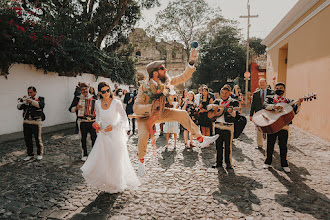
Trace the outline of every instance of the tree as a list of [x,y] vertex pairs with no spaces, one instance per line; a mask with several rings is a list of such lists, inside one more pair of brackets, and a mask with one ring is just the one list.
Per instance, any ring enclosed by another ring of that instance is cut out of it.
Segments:
[[244,73],[245,65],[245,55],[244,46],[240,43],[241,39],[238,29],[234,27],[230,26],[223,26],[217,33],[215,37],[207,43],[203,49],[201,50],[200,61],[197,71],[193,76],[193,83],[196,85],[204,83],[209,84],[212,80],[217,81],[222,83],[226,83],[228,79],[234,79],[238,76]]
[[207,26],[210,20],[216,18],[221,22],[225,20],[220,14],[220,9],[217,8],[215,9],[210,8],[208,4],[203,0],[180,0],[176,1],[171,1],[165,9],[157,13],[156,18],[155,24],[152,24],[153,28],[150,25],[147,31],[158,38],[162,37],[166,39],[175,40],[184,44],[187,57],[189,57],[190,47],[190,43],[194,40],[198,40],[200,36],[199,33],[203,31]]
[[[97,76],[104,76],[109,78],[114,81],[131,83],[134,78],[135,71],[133,59],[127,54],[117,54],[116,49],[121,45],[126,43],[126,39],[140,15],[140,11],[142,7],[151,8],[159,2],[152,0],[56,0],[41,0],[37,1],[33,0],[7,0],[0,3],[0,68],[2,73],[8,74],[8,70],[13,63],[21,63],[30,64],[42,69],[46,72],[51,71],[57,72],[61,75],[73,76],[85,72],[91,73]],[[105,46],[104,50],[100,49]]]
[[41,0],[37,1],[33,0],[23,0],[21,7],[26,11],[36,16],[38,21],[39,22],[52,31],[71,34],[71,37],[78,37],[79,40],[91,42],[97,47],[101,49],[103,43],[110,45],[122,39],[122,36],[127,35],[132,29],[136,22],[140,17],[140,10],[143,8],[150,8],[159,4],[158,0],[95,0]]
[[257,55],[257,56],[261,55],[265,55],[266,53],[266,46],[261,44],[262,40],[261,38],[253,37],[249,39],[249,45],[252,50],[252,55]]

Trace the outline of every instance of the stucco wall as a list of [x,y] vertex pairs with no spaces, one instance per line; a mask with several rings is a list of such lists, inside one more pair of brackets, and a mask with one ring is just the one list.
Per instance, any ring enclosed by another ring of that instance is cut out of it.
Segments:
[[[284,61],[278,59],[282,57],[279,52],[283,46],[288,45],[288,55],[286,79],[286,96],[290,98],[297,98],[307,93],[313,92],[318,94],[318,99],[311,102],[304,102],[300,112],[293,121],[295,125],[309,132],[330,141],[330,125],[329,114],[330,104],[329,100],[330,84],[330,31],[329,27],[330,15],[330,5],[302,26],[277,45],[268,51],[267,64],[267,78],[268,82],[274,83],[286,73],[281,72],[282,65],[278,63]],[[276,77],[276,81],[272,82],[274,77]]]
[[[68,109],[73,99],[73,95],[76,85],[80,82],[90,83],[97,91],[97,86],[100,81],[106,81],[110,83],[111,89],[114,88],[113,83],[108,79],[101,77],[96,81],[95,77],[91,74],[82,74],[82,76],[72,77],[68,77],[60,76],[56,73],[52,73],[44,74],[42,70],[37,70],[28,65],[16,64],[11,68],[7,80],[4,76],[0,76],[0,119],[1,123],[0,130],[0,135],[15,132],[22,131],[22,111],[17,110],[17,98],[27,95],[27,88],[30,86],[35,86],[37,90],[38,95],[45,97],[45,107],[44,111],[47,119],[43,122],[43,127],[55,125],[75,121],[75,114],[69,112]],[[126,86],[121,86],[121,88],[126,88]]]

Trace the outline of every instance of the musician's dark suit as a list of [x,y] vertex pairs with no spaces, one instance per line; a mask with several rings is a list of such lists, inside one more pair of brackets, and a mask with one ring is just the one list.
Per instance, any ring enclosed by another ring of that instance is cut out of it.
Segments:
[[[92,142],[92,147],[94,144],[97,136],[96,131],[92,126],[92,125],[95,121],[95,117],[78,117],[78,124],[79,132],[81,140],[82,156],[83,157],[89,156],[88,155],[87,148],[87,144],[86,140],[87,138],[87,134],[90,133],[91,140]],[[73,113],[77,112],[76,106],[78,105],[81,98],[85,98],[83,97],[84,95],[82,94],[78,96],[75,96],[72,102],[70,108],[69,106],[69,111]],[[87,96],[89,100],[90,98],[97,99],[97,97],[89,94],[88,96]]]
[[[133,92],[128,92],[125,94],[124,101],[125,105],[126,103],[126,112],[127,116],[130,115],[132,115],[134,113],[133,110],[133,106],[135,102],[135,98],[137,94],[136,94]],[[135,132],[135,118],[131,119],[129,119],[129,122],[130,126],[129,133],[131,130],[131,125],[132,127],[133,135]],[[132,120],[132,124],[131,122]]]
[[[284,126],[281,130],[275,133],[271,134],[267,134],[267,154],[265,162],[265,164],[271,165],[272,161],[272,157],[276,140],[278,137],[280,151],[281,165],[283,167],[288,167],[287,154],[287,144],[289,132],[289,124],[293,123],[291,121],[288,125]],[[271,95],[266,97],[266,99],[264,103],[264,108],[267,110],[273,110],[276,103],[291,103],[293,100],[283,97],[285,99],[279,102],[276,102],[277,97],[280,97],[276,95]],[[299,112],[300,106],[296,105],[292,105],[293,109],[296,115]]]
[[223,162],[223,152],[225,149],[225,158],[226,168],[230,170],[232,163],[232,143],[234,135],[234,124],[237,119],[237,112],[229,113],[227,108],[239,107],[239,102],[236,100],[229,97],[227,100],[217,99],[212,104],[208,105],[207,110],[211,109],[215,105],[221,105],[225,107],[224,111],[220,116],[216,117],[215,124],[215,133],[220,135],[216,141],[216,145],[217,153],[216,163],[215,167],[221,167]]
[[43,110],[45,106],[45,101],[44,97],[38,96],[36,95],[33,99],[32,103],[30,104],[23,102],[18,103],[17,107],[19,110],[23,110],[23,118],[24,120],[23,125],[23,129],[24,139],[26,144],[27,150],[27,155],[30,156],[34,156],[33,149],[33,142],[32,137],[34,136],[36,142],[37,150],[37,155],[42,157],[43,153],[43,143],[41,137],[41,121],[45,120],[45,116],[43,112]]
[[[250,111],[250,116],[252,117],[254,114],[262,109],[263,109],[263,105],[265,100],[268,94],[269,95],[273,95],[274,93],[274,91],[269,89],[265,89],[266,91],[266,95],[264,95],[264,100],[262,100],[261,95],[261,90],[255,91],[253,94]],[[263,135],[261,131],[257,130],[257,144],[259,147],[263,147],[263,139],[262,135]]]

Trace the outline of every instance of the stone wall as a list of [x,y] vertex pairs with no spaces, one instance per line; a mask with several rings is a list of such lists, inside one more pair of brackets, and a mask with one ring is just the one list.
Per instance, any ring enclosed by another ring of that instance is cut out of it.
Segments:
[[147,76],[146,65],[151,62],[157,60],[165,60],[165,65],[169,75],[174,76],[181,74],[184,70],[187,64],[187,56],[184,50],[184,46],[176,41],[166,42],[162,39],[160,42],[156,41],[155,37],[149,37],[143,29],[137,28],[130,35],[129,39],[132,44],[134,48],[134,54],[137,60],[136,67],[139,73],[141,73]]

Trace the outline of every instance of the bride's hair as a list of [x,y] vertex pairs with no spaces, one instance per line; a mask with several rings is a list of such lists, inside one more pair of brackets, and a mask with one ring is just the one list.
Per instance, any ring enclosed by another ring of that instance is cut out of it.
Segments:
[[[106,82],[100,82],[98,85],[98,92],[100,92],[103,87],[109,87],[110,98],[114,97],[113,96],[113,94],[111,90],[110,85]],[[101,94],[100,93],[100,98],[103,99],[103,95]]]

